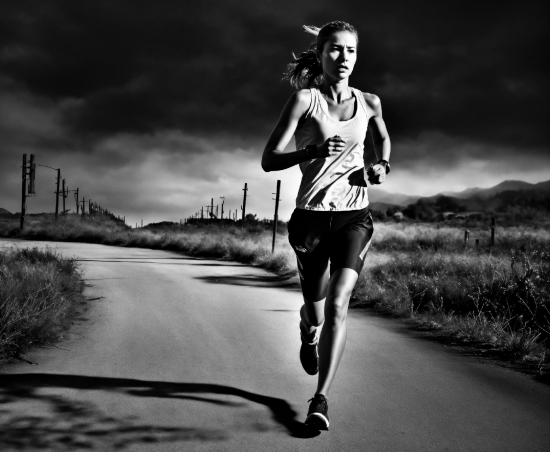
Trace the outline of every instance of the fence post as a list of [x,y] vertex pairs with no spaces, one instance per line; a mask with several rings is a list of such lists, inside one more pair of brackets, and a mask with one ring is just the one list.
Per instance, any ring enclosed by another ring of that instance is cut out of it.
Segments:
[[477,251],[479,248],[479,243],[480,243],[479,239],[476,239],[475,241],[475,245]]
[[469,230],[465,230],[464,233],[464,247],[466,248],[468,244],[469,240],[469,236],[470,232]]
[[273,254],[275,250],[276,236],[277,231],[278,215],[279,201],[281,180],[277,180],[277,182],[275,204],[274,226],[273,230],[272,251]]
[[491,246],[494,246],[495,242],[495,233],[496,223],[496,219],[497,218],[493,217],[491,219]]

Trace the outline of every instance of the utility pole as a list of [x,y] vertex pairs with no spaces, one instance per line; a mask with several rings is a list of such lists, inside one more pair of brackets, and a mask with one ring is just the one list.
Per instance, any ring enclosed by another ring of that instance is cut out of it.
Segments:
[[30,195],[34,195],[35,193],[35,174],[36,172],[35,155],[33,154],[30,155],[29,170],[29,177],[28,194]]
[[82,201],[82,217],[86,216],[85,215],[85,204],[86,202],[84,197],[83,196],[81,203]]
[[225,197],[224,198],[223,196],[219,198],[222,199],[221,212],[221,218],[223,221],[224,207]]
[[213,202],[213,198],[211,198],[211,202],[210,217],[212,220],[214,217],[214,213],[213,206],[214,208]]
[[276,236],[277,231],[278,215],[279,201],[281,181],[277,179],[277,185],[276,192],[275,205],[274,226],[273,233],[272,248],[272,252],[273,254],[275,250]]
[[243,224],[244,224],[246,213],[246,201],[248,188],[247,187],[247,183],[245,183],[245,186],[243,190],[244,191],[243,206],[241,206],[242,212],[242,218]]
[[24,226],[25,215],[26,205],[26,190],[27,186],[26,184],[27,162],[27,154],[23,154],[22,178],[22,203],[21,208],[20,225],[20,229],[23,230]]
[[62,195],[63,207],[62,214],[65,215],[66,213],[66,208],[65,204],[66,194],[65,184],[65,180],[63,177],[62,182]]
[[56,202],[55,215],[55,219],[57,220],[59,212],[59,188],[61,176],[60,174],[60,170],[58,167],[57,172],[56,191]]
[[74,190],[74,195],[76,203],[76,213],[78,216],[79,212],[79,188],[75,189],[77,190]]

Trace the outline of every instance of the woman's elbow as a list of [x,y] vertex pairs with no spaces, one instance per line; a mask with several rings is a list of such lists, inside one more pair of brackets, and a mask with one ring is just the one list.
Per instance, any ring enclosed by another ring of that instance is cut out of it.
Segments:
[[270,166],[270,162],[264,157],[263,156],[261,163],[262,168],[265,172],[269,172],[273,170],[271,164]]

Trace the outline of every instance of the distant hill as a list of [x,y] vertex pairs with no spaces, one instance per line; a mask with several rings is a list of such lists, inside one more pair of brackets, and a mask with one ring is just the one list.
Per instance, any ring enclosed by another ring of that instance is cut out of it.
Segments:
[[404,207],[417,202],[420,198],[428,201],[436,201],[440,196],[445,196],[464,200],[474,198],[487,199],[491,198],[500,193],[511,191],[532,190],[545,193],[550,193],[550,180],[534,184],[522,181],[507,180],[489,188],[469,188],[459,192],[447,191],[431,196],[425,197],[388,192],[378,188],[371,188],[369,191],[369,198],[371,205],[378,203],[382,203],[396,205]]
[[461,199],[467,199],[474,196],[487,199],[499,193],[506,191],[531,190],[548,190],[550,193],[550,181],[542,182],[537,184],[533,184],[522,181],[508,180],[487,189],[477,188],[470,188],[460,192],[452,192],[450,191],[442,192],[441,195],[449,196]]
[[399,193],[393,193],[384,191],[380,189],[369,189],[369,193],[368,193],[370,204],[378,202],[398,205],[403,207],[409,204],[416,202],[421,196],[416,196],[406,195]]
[[7,211],[6,209],[0,208],[0,215],[12,215],[11,212]]

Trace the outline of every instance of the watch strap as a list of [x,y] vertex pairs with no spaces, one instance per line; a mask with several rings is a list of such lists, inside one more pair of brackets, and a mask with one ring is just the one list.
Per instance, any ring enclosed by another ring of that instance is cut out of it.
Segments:
[[377,163],[379,164],[384,163],[386,171],[386,173],[390,173],[390,165],[388,161],[384,159],[380,159]]

